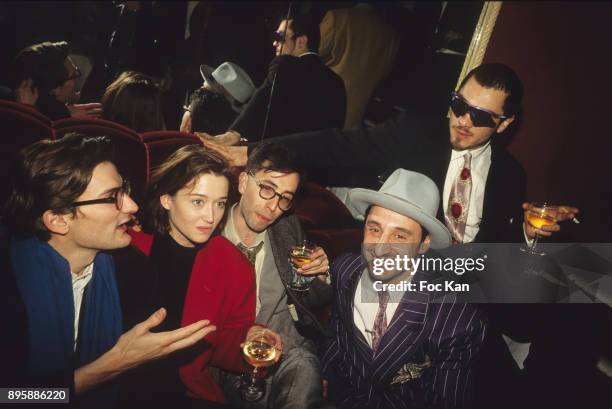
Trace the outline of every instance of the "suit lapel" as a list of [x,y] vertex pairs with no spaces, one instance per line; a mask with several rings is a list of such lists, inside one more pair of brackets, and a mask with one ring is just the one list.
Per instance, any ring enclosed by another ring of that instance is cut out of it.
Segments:
[[344,273],[342,285],[342,290],[340,293],[342,297],[343,315],[343,321],[348,324],[347,329],[353,339],[354,344],[357,350],[365,362],[370,363],[372,351],[360,330],[356,327],[354,319],[354,298],[358,283],[365,267],[365,262],[361,256],[350,265],[348,270]]

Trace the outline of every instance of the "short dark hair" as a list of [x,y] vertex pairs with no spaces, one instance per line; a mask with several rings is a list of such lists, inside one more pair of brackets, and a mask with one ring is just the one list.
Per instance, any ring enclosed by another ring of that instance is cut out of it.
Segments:
[[503,114],[507,116],[511,116],[520,112],[523,94],[523,84],[518,76],[509,66],[499,63],[487,63],[479,66],[470,71],[465,77],[461,83],[459,89],[463,88],[470,78],[474,77],[479,84],[486,88],[492,88],[503,91],[507,94],[503,107]]
[[308,39],[307,46],[310,51],[318,52],[320,43],[320,29],[319,25],[310,14],[298,14],[290,18],[289,25],[293,32],[293,40],[302,35],[306,35]]
[[42,240],[47,241],[52,237],[42,222],[42,216],[45,211],[50,210],[59,214],[76,214],[76,210],[72,205],[86,189],[90,182],[95,168],[98,164],[105,162],[114,162],[112,145],[108,137],[92,137],[77,133],[70,133],[57,140],[42,140],[22,149],[10,173],[11,193],[3,213],[3,222],[13,235],[25,237],[36,235]]
[[12,89],[15,89],[25,80],[31,77],[33,86],[37,88],[40,95],[46,95],[53,89],[63,84],[69,77],[69,73],[64,63],[68,57],[70,52],[69,46],[67,42],[64,41],[60,42],[45,42],[29,46],[21,50],[14,59],[12,64],[10,85]]
[[[229,191],[231,191],[234,177],[227,162],[220,154],[206,149],[199,145],[187,145],[177,150],[165,161],[153,170],[145,203],[145,213],[144,226],[147,231],[162,235],[170,231],[168,211],[160,205],[160,197],[166,194],[173,195],[193,181],[198,176],[204,174],[211,174],[227,178],[229,183]],[[222,230],[223,221],[217,226],[217,231]]]
[[255,174],[261,170],[272,171],[283,173],[297,173],[301,176],[301,170],[299,168],[295,157],[287,147],[278,143],[265,141],[259,143],[250,153],[246,164],[245,171]]
[[231,107],[230,102],[221,94],[215,93],[203,88],[199,88],[193,92],[190,98],[189,109],[192,121],[192,131],[200,131],[215,135],[225,133],[237,115]]
[[116,122],[128,127],[138,132],[162,130],[164,126],[161,97],[161,89],[153,79],[143,74],[132,71],[127,71],[120,74],[117,79],[108,86],[102,98],[102,118]]

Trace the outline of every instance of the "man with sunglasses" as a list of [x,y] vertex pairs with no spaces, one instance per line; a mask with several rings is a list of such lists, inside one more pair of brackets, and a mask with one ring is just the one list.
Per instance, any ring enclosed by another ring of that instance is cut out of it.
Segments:
[[[112,160],[112,149],[109,139],[70,134],[56,141],[43,140],[24,149],[11,175],[12,192],[2,215],[2,224],[8,228],[8,235],[0,228],[0,326],[4,331],[0,341],[0,387],[52,387],[69,389],[68,400],[86,407],[113,407],[118,398],[117,377],[125,371],[193,344],[215,329],[204,320],[174,331],[154,333],[149,331],[164,320],[167,312],[162,308],[124,334],[123,315],[113,258],[108,251],[128,246],[131,240],[126,230],[139,206],[129,197],[129,186],[120,176]],[[132,297],[144,297],[141,293]]]
[[253,141],[291,133],[330,128],[343,128],[346,109],[346,94],[343,80],[324,64],[318,54],[320,38],[319,25],[308,15],[303,14],[295,16],[288,20],[282,20],[277,30],[273,35],[273,46],[277,55],[270,64],[268,76],[254,94],[242,112],[229,128],[230,132],[223,134],[224,139],[238,140],[241,135]]
[[[314,341],[318,341],[329,334],[315,315],[314,311],[330,303],[332,295],[327,279],[329,260],[322,248],[317,248],[312,256],[313,260],[298,271],[310,277],[309,290],[304,293],[295,292],[287,286],[291,279],[291,269],[288,261],[290,248],[305,239],[298,217],[289,213],[293,206],[301,175],[293,163],[289,151],[280,145],[262,143],[251,153],[244,172],[240,173],[238,189],[241,196],[239,202],[228,211],[228,219],[222,234],[239,248],[255,267],[257,291],[256,321],[276,331],[282,337],[283,357],[267,376],[266,395],[253,407],[264,408],[268,407],[294,409],[324,407],[319,364]],[[223,381],[226,396],[234,406],[242,407],[246,403],[238,398],[237,387],[239,382],[236,376],[226,375]]]
[[[371,129],[357,128],[341,132],[333,129],[316,132],[296,134],[275,139],[295,152],[299,165],[316,175],[321,183],[328,186],[355,186],[376,189],[396,168],[406,168],[425,174],[435,181],[440,190],[442,205],[437,217],[452,230],[454,242],[498,242],[523,240],[522,207],[526,191],[526,175],[520,163],[492,138],[503,132],[513,123],[520,109],[523,90],[521,81],[513,70],[502,64],[490,63],[479,66],[466,75],[457,92],[452,95],[450,118],[435,118],[412,112],[406,112]],[[246,161],[247,147],[225,147],[206,140],[206,145],[221,152],[235,165],[242,166]],[[537,234],[548,235],[560,228],[556,224],[537,230]],[[528,238],[534,237],[536,231],[525,224],[525,232]],[[472,180],[469,189],[458,189],[468,179]],[[568,217],[574,217],[570,211]]]

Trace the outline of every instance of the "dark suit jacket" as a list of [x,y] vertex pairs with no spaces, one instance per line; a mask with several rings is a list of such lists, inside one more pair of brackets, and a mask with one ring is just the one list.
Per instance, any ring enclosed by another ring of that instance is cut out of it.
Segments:
[[263,84],[257,89],[241,114],[229,128],[238,132],[243,136],[253,141],[261,140],[274,76],[277,75],[273,93],[272,102],[265,138],[293,133],[330,128],[343,128],[346,109],[346,94],[344,84],[340,77],[323,64],[319,56],[314,54],[309,54],[301,57],[285,56],[276,57],[270,64],[269,73]]
[[[444,302],[432,302],[433,294],[411,291],[405,293],[381,341],[378,352],[375,356],[360,331],[355,327],[353,314],[355,290],[365,267],[364,259],[358,254],[347,254],[337,259],[332,269],[333,285],[336,297],[331,321],[337,333],[322,359],[324,378],[328,380],[330,397],[339,408],[389,409],[393,408],[468,407],[472,391],[471,387],[475,363],[486,329],[486,323],[480,311],[471,304],[458,303],[454,294],[444,295]],[[406,365],[423,363],[429,358],[431,366],[423,370],[420,376],[410,380],[399,381],[398,376],[406,371]],[[412,277],[412,282],[434,278],[419,272]]]
[[[404,168],[425,174],[435,182],[442,194],[452,148],[449,141],[448,120],[407,112],[370,129],[358,128],[342,132],[336,129],[327,129],[322,131],[290,135],[276,140],[288,147],[296,157],[299,165],[311,173],[311,177],[328,186],[356,186],[378,190],[382,182],[397,168]],[[522,213],[521,204],[525,198],[526,176],[520,163],[504,149],[492,141],[491,165],[486,183],[482,221],[475,242],[491,242],[522,241]],[[441,205],[437,218],[444,222]]]

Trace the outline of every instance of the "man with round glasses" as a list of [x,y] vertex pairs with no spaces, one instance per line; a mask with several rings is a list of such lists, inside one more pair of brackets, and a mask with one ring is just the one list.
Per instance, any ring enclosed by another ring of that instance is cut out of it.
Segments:
[[[242,251],[254,267],[256,275],[256,322],[271,328],[282,337],[283,358],[267,377],[266,395],[257,404],[250,403],[248,407],[300,409],[324,407],[319,363],[314,342],[328,335],[327,330],[315,315],[314,311],[330,303],[332,294],[327,278],[329,260],[322,248],[317,248],[311,257],[312,261],[297,271],[310,277],[309,290],[305,293],[297,293],[287,286],[292,274],[288,259],[290,248],[304,241],[304,234],[297,216],[287,212],[292,209],[300,181],[300,174],[293,162],[289,151],[280,145],[262,143],[251,153],[244,172],[240,173],[238,189],[241,196],[239,202],[228,211],[228,219],[222,234]],[[227,398],[233,406],[242,407],[246,403],[238,398],[237,387],[239,381],[236,376],[225,374],[222,380]]]
[[[58,140],[44,140],[25,147],[11,174],[12,192],[3,212],[0,226],[8,228],[8,234],[0,227],[0,327],[4,330],[0,343],[0,386],[68,388],[68,401],[87,407],[114,407],[119,399],[117,377],[130,369],[196,343],[216,328],[204,320],[173,331],[153,333],[151,329],[159,325],[167,315],[163,307],[124,334],[124,317],[131,313],[124,311],[118,286],[114,259],[108,251],[127,247],[131,240],[127,230],[138,207],[129,195],[129,186],[120,176],[113,162],[112,147],[108,138],[92,138],[79,134],[69,134]],[[145,298],[143,291],[134,296]]]
[[[523,240],[522,224],[523,216],[522,204],[526,194],[526,174],[520,163],[500,145],[492,142],[493,136],[503,132],[512,124],[520,110],[523,89],[521,81],[514,71],[504,64],[489,63],[479,66],[468,73],[452,98],[450,118],[433,118],[419,113],[407,112],[370,129],[357,128],[343,132],[331,129],[315,132],[296,134],[275,139],[295,152],[299,165],[317,175],[322,175],[319,181],[328,186],[355,186],[376,189],[396,168],[405,168],[425,174],[434,180],[442,193],[442,205],[437,217],[448,226],[456,243],[476,242],[498,242]],[[247,147],[223,147],[205,140],[208,147],[219,150],[236,165],[241,166],[246,162]],[[556,223],[536,232],[547,235],[560,229]],[[525,232],[528,237],[534,237],[535,230],[526,225]],[[464,188],[468,179],[470,188]]]

